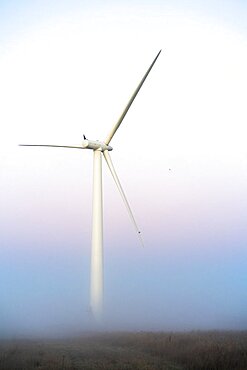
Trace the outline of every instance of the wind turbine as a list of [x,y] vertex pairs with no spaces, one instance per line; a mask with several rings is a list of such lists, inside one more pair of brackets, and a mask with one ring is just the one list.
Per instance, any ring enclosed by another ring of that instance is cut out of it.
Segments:
[[20,144],[20,146],[54,147],[80,149],[89,149],[93,150],[94,159],[93,162],[93,201],[92,224],[92,238],[91,261],[90,298],[90,308],[93,315],[96,320],[99,322],[102,316],[103,304],[103,217],[102,194],[102,153],[104,157],[115,182],[124,202],[130,217],[142,243],[141,235],[126,197],[114,167],[109,153],[113,148],[109,145],[112,139],[123,120],[138,93],[160,54],[162,50],[160,50],[135,90],[118,120],[109,133],[104,141],[94,141],[86,139],[85,135],[81,146],[45,145],[47,144]]

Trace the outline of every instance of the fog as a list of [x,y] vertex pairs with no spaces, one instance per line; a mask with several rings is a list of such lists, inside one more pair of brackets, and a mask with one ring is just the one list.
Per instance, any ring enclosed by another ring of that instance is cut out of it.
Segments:
[[89,247],[73,253],[66,249],[58,251],[51,246],[49,252],[26,252],[22,250],[15,253],[14,262],[9,250],[1,259],[5,264],[5,271],[1,273],[1,318],[0,323],[1,337],[56,337],[78,335],[91,331],[129,330],[134,331],[172,331],[220,329],[246,329],[246,302],[244,298],[245,280],[245,262],[239,263],[238,259],[234,262],[213,254],[211,258],[199,257],[177,255],[165,252],[154,253],[155,247],[143,250],[139,246],[133,245],[137,249],[134,254],[129,248],[121,248],[122,252],[110,250],[105,252],[105,292],[104,315],[100,323],[94,322],[89,309],[89,266],[90,262]]

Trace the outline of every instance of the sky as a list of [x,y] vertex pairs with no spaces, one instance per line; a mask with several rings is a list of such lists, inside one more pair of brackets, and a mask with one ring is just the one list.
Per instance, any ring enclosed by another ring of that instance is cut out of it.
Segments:
[[21,1],[0,1],[0,284],[0,336],[55,336],[81,332],[95,328],[89,309],[89,290],[92,200],[92,173],[93,157],[91,151],[17,147],[20,143],[37,144],[80,145],[84,134],[91,140],[104,140],[118,118],[135,88],[160,49],[162,53],[112,141],[112,158],[144,240],[145,248],[141,246],[107,166],[103,163],[104,219],[104,311],[103,330],[162,330],[247,329],[247,193],[247,151],[246,147],[247,119],[246,103],[247,87],[247,3],[243,1],[137,1]]

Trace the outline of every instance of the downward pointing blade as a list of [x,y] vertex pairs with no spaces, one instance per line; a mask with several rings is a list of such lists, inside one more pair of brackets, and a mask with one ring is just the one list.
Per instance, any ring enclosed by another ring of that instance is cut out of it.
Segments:
[[122,122],[129,109],[138,93],[147,77],[155,63],[161,52],[161,50],[160,50],[147,71],[140,82],[130,99],[124,110],[121,115],[119,119],[107,137],[105,141],[106,144],[108,145]]
[[40,147],[52,147],[67,148],[83,149],[85,148],[78,146],[68,146],[56,145],[52,145],[36,144],[19,144],[19,146],[25,146]]
[[125,204],[130,217],[138,234],[139,238],[141,242],[142,246],[144,246],[143,241],[141,237],[139,229],[135,220],[129,204],[126,197],[119,180],[113,165],[109,152],[106,149],[103,153],[108,166],[115,182],[120,193]]

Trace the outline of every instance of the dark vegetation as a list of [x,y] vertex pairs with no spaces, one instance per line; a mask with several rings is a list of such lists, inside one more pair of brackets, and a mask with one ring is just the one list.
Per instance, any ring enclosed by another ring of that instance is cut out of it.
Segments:
[[79,338],[56,340],[30,340],[0,341],[0,370],[29,370],[33,369],[62,370],[74,370],[78,369],[89,370],[98,369],[115,370],[153,370],[157,369],[172,370],[247,370],[247,331],[240,332],[201,332],[179,333],[159,333],[149,332],[127,333],[110,333],[85,335]]

